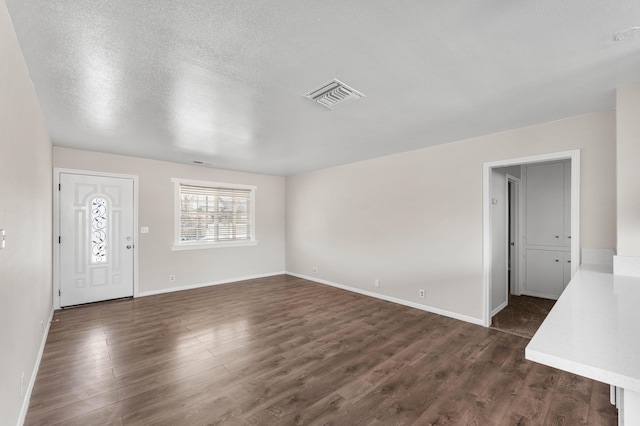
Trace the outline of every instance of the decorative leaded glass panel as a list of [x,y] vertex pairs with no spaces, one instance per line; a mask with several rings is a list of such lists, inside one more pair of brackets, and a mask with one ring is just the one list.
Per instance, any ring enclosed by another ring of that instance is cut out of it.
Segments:
[[92,199],[91,208],[91,263],[105,263],[107,260],[107,204],[106,199],[99,197]]

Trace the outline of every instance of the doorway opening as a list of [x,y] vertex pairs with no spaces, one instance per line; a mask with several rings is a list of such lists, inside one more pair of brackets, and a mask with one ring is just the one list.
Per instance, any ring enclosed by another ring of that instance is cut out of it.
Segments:
[[[576,150],[484,163],[483,178],[483,246],[484,326],[491,327],[492,317],[509,305],[509,298],[531,296],[527,294],[523,295],[521,284],[526,273],[525,269],[526,265],[523,259],[525,247],[523,224],[520,219],[525,208],[525,200],[520,195],[523,189],[517,173],[507,173],[506,169],[542,163],[558,162],[565,159],[570,166],[567,170],[570,177],[570,196],[567,200],[566,209],[570,208],[570,223],[566,223],[567,231],[567,243],[570,247],[570,252],[566,251],[565,258],[559,256],[557,261],[560,268],[565,268],[569,277],[575,273],[579,264],[580,234],[579,236],[580,150]],[[502,172],[502,186],[496,184],[494,177]],[[537,249],[545,247],[532,247],[528,245],[526,249]],[[552,252],[559,252],[562,248],[554,248]],[[560,239],[560,235],[551,237]]]

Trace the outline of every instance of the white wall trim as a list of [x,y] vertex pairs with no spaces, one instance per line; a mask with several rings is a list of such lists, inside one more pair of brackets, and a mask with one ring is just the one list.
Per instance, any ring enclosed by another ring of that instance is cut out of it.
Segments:
[[368,291],[357,288],[336,283],[318,278],[295,273],[287,271],[286,274],[321,284],[327,285],[367,296],[406,306],[444,316],[470,323],[478,325],[483,325],[482,319],[476,318],[437,308],[413,302],[408,301],[394,297]]
[[147,291],[138,293],[137,297],[142,297],[175,292],[200,288],[225,284],[230,284],[242,281],[269,277],[288,274],[284,271],[271,273],[254,275],[210,282],[193,284],[156,290]]
[[191,244],[175,245],[175,244],[171,246],[171,251],[181,251],[192,250],[211,249],[226,248],[239,247],[256,246],[260,242],[257,240],[253,240],[251,241],[236,241],[224,242],[208,244]]
[[24,424],[29,406],[30,399],[37,376],[48,336],[52,319],[53,319],[54,309],[52,308],[50,312],[46,327],[44,331],[40,347],[27,389],[26,390],[17,424],[18,426],[22,426]]
[[574,150],[501,160],[483,163],[483,290],[483,323],[487,328],[491,323],[491,255],[492,251],[490,210],[491,200],[490,190],[491,170],[494,168],[570,159],[571,163],[571,265],[572,277],[579,267],[580,259],[580,150]]
[[133,296],[137,298],[138,292],[138,246],[138,235],[139,231],[138,224],[139,199],[138,191],[139,187],[138,176],[134,175],[103,172],[61,168],[53,168],[53,239],[52,243],[53,263],[53,309],[61,309],[59,293],[60,289],[60,244],[58,244],[58,237],[60,234],[59,224],[60,224],[59,210],[60,204],[60,191],[57,190],[60,183],[60,174],[64,173],[108,177],[124,178],[133,180],[133,194],[134,198],[133,203],[133,226],[134,230],[133,237],[134,252],[133,275]]
[[506,301],[500,305],[494,310],[491,313],[491,317],[495,316],[497,314],[502,310],[508,306],[508,301]]

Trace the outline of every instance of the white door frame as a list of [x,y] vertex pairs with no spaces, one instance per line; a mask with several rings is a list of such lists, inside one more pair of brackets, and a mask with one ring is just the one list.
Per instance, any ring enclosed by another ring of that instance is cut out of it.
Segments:
[[491,170],[494,168],[560,160],[571,160],[571,166],[571,271],[572,277],[577,270],[580,262],[580,149],[560,152],[489,162],[483,163],[483,300],[483,325],[489,327],[491,323],[491,299],[492,251],[490,209],[491,202],[490,193]]
[[134,175],[121,174],[62,168],[54,168],[53,173],[53,239],[52,243],[53,247],[53,309],[61,309],[60,302],[60,275],[61,271],[60,264],[60,247],[59,243],[60,227],[60,193],[59,189],[60,181],[60,174],[64,173],[102,177],[109,177],[133,179],[133,225],[134,229],[133,238],[133,296],[137,297],[139,292],[138,287],[138,230],[138,176]]

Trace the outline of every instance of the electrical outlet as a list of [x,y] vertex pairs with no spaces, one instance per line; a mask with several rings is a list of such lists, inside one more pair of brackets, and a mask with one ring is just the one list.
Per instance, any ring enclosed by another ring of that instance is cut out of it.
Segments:
[[313,267],[312,269],[313,273],[318,273],[318,269],[317,267]]
[[169,282],[175,282],[175,275],[171,274],[170,276],[169,274]]
[[375,279],[374,282],[374,286],[377,288],[381,287],[380,286],[380,281],[379,279]]
[[44,322],[42,319],[40,323],[41,327],[41,333],[43,334],[45,330],[44,323]]
[[419,289],[419,298],[424,299],[425,299],[426,296],[425,289]]

